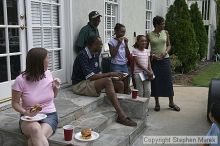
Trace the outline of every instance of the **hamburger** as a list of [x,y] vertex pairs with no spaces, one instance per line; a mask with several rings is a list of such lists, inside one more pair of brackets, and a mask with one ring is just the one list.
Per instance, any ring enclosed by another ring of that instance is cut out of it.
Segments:
[[30,113],[36,112],[40,112],[42,109],[41,105],[39,104],[38,104],[34,105],[34,106],[30,108]]
[[83,139],[90,139],[91,137],[91,129],[87,128],[81,130],[81,135]]

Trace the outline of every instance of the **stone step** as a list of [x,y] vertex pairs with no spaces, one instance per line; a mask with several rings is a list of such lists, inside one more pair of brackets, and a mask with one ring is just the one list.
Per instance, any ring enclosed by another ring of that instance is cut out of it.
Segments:
[[[78,141],[74,139],[71,143],[75,145],[85,146],[92,145],[101,146],[106,145],[104,146],[116,145],[120,146],[129,145],[133,142],[135,138],[143,129],[146,125],[146,118],[147,106],[150,99],[143,98],[131,99],[129,95],[122,95],[122,94],[118,96],[120,103],[122,107],[128,115],[130,117],[134,119],[138,122],[138,127],[129,127],[121,125],[116,123],[115,120],[117,116],[114,109],[106,98],[104,98],[105,94],[103,94],[99,97],[89,97],[74,95],[71,90],[68,88],[61,91],[55,101],[56,106],[59,118],[59,127],[61,127],[67,124],[71,124],[75,126],[75,132],[79,132],[83,128],[87,127],[91,127],[96,132],[100,133],[100,138],[96,141],[84,143]],[[21,133],[19,129],[19,121],[20,115],[11,108],[4,111],[0,113],[0,145],[9,146],[15,146],[13,145],[21,146],[26,145],[26,139]],[[64,146],[70,142],[63,141],[63,130],[62,128],[58,128],[56,132],[49,140],[51,146]]]
[[134,118],[138,125],[137,127],[130,127],[119,124],[115,122],[116,116],[117,118],[114,108],[110,105],[111,103],[105,97],[105,102],[95,110],[87,114],[82,116],[77,120],[69,124],[75,125],[75,130],[74,128],[75,133],[79,132],[83,128],[91,128],[95,131],[101,134],[98,140],[91,142],[81,142],[74,139],[70,142],[64,141],[63,136],[63,129],[61,128],[58,129],[55,135],[50,138],[50,142],[52,146],[64,146],[70,143],[75,146],[104,146],[102,145],[109,146],[127,146],[131,145],[139,134],[144,130],[146,126],[147,108],[149,101],[147,98],[143,98],[131,99],[129,95],[124,95],[120,94],[118,98],[123,109],[127,113],[129,117]]
[[65,88],[67,89],[62,89],[55,100],[55,104],[56,106],[59,119],[59,122],[58,127],[63,127],[63,125],[65,125],[79,118],[83,115],[91,111],[95,110],[98,106],[102,104],[104,100],[104,94],[100,94],[102,95],[99,97],[91,97],[76,95],[71,91],[71,88]]

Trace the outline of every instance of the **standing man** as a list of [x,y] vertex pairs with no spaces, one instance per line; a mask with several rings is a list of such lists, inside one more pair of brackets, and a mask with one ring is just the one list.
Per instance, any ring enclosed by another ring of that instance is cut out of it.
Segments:
[[75,48],[76,53],[78,53],[86,47],[86,43],[87,43],[89,37],[94,36],[100,37],[99,36],[99,32],[97,28],[101,21],[100,18],[101,17],[103,16],[101,15],[96,11],[93,11],[89,13],[89,21],[87,25],[83,27],[82,28],[79,33],[79,35],[76,41]]

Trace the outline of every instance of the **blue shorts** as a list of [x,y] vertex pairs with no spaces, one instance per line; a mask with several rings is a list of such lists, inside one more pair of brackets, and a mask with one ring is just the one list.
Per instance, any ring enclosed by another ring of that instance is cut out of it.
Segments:
[[[46,123],[50,125],[53,131],[54,134],[57,128],[58,122],[58,117],[57,112],[52,112],[54,113],[49,113],[45,114],[48,116],[46,118],[40,121],[37,122],[42,123]],[[21,124],[22,120],[20,120],[19,123],[19,127],[21,131],[22,135],[23,133],[21,128]]]
[[122,65],[116,64],[111,63],[110,68],[111,71],[113,72],[117,72],[128,73],[129,74],[128,68],[127,64]]

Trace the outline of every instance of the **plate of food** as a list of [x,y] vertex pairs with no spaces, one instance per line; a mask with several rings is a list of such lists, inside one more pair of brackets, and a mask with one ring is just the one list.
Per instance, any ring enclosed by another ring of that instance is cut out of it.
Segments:
[[27,116],[21,116],[21,120],[26,121],[31,121],[29,122],[33,121],[31,122],[35,121],[39,121],[46,118],[48,116],[46,114],[42,114],[41,113],[37,114],[37,115],[33,117]]
[[96,132],[95,132],[88,128],[84,128],[86,129],[82,129],[81,132],[76,133],[75,135],[75,139],[79,140],[80,141],[91,141],[95,140],[99,138],[99,134]]

